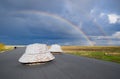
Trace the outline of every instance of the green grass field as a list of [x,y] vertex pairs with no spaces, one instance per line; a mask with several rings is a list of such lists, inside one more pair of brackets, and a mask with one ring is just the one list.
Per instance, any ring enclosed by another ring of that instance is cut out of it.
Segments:
[[120,63],[120,46],[63,46],[62,49],[67,53],[79,56],[85,56],[86,57],[98,59],[108,61],[119,63]]

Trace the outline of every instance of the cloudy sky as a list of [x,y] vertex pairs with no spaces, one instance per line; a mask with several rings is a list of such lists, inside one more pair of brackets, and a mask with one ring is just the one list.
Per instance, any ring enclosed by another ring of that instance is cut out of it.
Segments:
[[119,6],[120,0],[0,0],[0,42],[2,42],[6,44],[28,44],[37,42],[42,43],[52,44],[57,43],[63,45],[116,45],[120,46],[120,4]]

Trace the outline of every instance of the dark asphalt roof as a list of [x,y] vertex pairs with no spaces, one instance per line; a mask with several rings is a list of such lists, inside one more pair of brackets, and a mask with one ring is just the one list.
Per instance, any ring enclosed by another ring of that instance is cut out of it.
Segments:
[[45,64],[31,66],[27,66],[22,64],[18,62],[18,60],[24,52],[25,50],[25,48],[17,48],[17,49],[7,52],[0,54],[0,79],[120,79],[120,64],[110,62],[102,61],[94,59],[83,57],[76,56],[67,54],[56,54],[55,57],[56,57],[54,61],[48,62]]

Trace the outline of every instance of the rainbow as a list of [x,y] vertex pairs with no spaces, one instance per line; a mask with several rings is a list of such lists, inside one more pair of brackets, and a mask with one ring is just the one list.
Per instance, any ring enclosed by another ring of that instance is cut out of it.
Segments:
[[17,13],[29,13],[41,15],[46,16],[48,16],[61,21],[66,23],[73,27],[74,29],[84,36],[84,37],[89,43],[89,45],[94,46],[93,42],[91,41],[89,37],[85,34],[86,33],[79,28],[79,27],[72,23],[68,20],[55,14],[47,13],[49,12],[36,11],[20,11]]
[[[94,21],[92,21],[101,33],[103,36],[108,36],[104,30],[98,22]],[[82,16],[86,16],[89,20],[93,20],[91,19],[92,17],[88,14],[89,13],[84,10],[86,9],[79,8],[78,10],[84,15]],[[111,39],[109,38],[107,38],[109,44],[113,44]],[[71,3],[71,1],[67,1],[67,3],[71,6],[72,6]]]
[[[101,33],[103,36],[108,36],[102,27],[98,22],[94,21],[92,21]],[[82,9],[79,11],[82,12],[87,18],[91,20],[92,17]],[[108,44],[112,45],[113,43],[111,39],[107,38],[108,42]]]
[[[103,35],[103,36],[107,36],[107,35],[99,23],[93,21],[94,23],[101,32]],[[109,45],[113,44],[112,40],[108,38],[105,38],[109,41],[108,42]]]

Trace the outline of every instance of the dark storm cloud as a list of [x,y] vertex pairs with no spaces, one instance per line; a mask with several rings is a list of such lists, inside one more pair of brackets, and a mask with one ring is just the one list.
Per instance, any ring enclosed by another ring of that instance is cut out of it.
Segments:
[[0,1],[0,3],[1,7],[5,9],[6,10],[12,11],[17,10],[37,10],[46,11],[59,12],[62,6],[63,6],[62,3],[64,1],[58,0],[50,0],[52,1],[46,0],[3,0],[5,1]]
[[[106,0],[105,1],[103,0],[98,1],[99,4],[96,4],[96,6],[99,9],[103,10],[103,11],[106,11],[106,12],[115,12],[115,13],[120,13],[119,10],[120,10],[119,6],[120,6],[119,3],[120,3],[120,0],[109,0],[109,1]],[[103,1],[104,1],[104,2]]]
[[[78,27],[78,29],[82,29],[87,36],[100,36],[104,35],[101,31],[100,27],[101,28],[104,30],[107,35],[111,35],[115,33],[120,31],[119,23],[115,24],[109,24],[108,15],[111,14],[115,14],[119,16],[120,14],[120,10],[119,5],[120,1],[118,0],[105,0],[107,1],[102,0],[98,1],[99,0],[1,0],[0,3],[0,38],[3,39],[12,39],[10,38],[17,39],[42,39],[40,38],[47,39],[57,39],[55,38],[62,39],[74,39],[72,38],[78,39],[78,38],[82,40],[83,37],[85,39],[81,33],[73,27]],[[40,12],[42,12],[50,14],[57,15],[57,17],[62,17],[60,18],[67,19],[65,20],[69,22],[67,23],[62,20],[58,19],[57,19],[54,17],[40,14],[32,13],[33,11]],[[102,13],[106,14],[104,15],[105,16],[101,18],[100,15]],[[28,11],[28,13],[22,13],[20,12],[25,12],[23,11]],[[73,26],[72,27],[69,23],[73,24]]]

